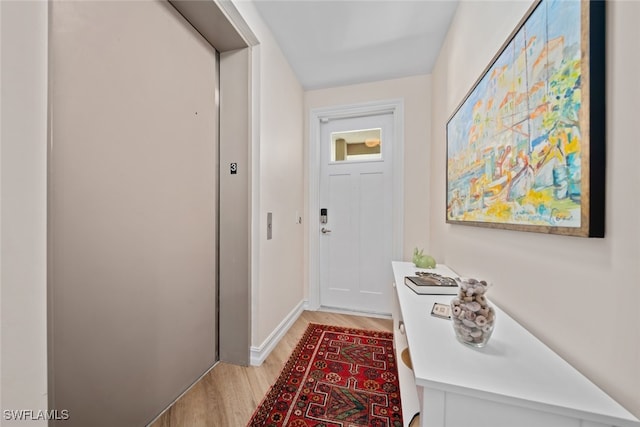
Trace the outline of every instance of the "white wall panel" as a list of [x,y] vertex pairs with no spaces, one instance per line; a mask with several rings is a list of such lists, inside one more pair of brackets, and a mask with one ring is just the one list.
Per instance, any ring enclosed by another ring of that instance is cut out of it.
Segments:
[[[38,411],[47,409],[46,236],[47,99],[47,54],[48,42],[47,3],[43,1],[1,1],[0,6],[0,84],[2,95],[0,107],[0,340],[0,407],[4,410],[29,410]],[[21,426],[46,425],[46,421],[35,421],[10,419],[2,412],[0,424],[4,426]]]

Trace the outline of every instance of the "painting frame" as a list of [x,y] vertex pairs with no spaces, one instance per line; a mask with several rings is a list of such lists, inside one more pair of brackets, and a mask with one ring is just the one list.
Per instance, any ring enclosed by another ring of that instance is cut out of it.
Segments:
[[[446,125],[446,191],[445,215],[446,223],[581,237],[604,237],[605,209],[606,123],[605,92],[605,1],[578,0],[570,2],[554,0],[536,0],[503,44],[449,118]],[[566,25],[567,17],[576,15],[578,24]]]

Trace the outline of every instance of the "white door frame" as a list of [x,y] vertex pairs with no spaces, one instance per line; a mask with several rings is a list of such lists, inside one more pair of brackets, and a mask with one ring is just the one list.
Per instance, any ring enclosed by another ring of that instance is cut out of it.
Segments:
[[392,221],[393,225],[392,240],[392,258],[398,260],[403,259],[404,180],[404,99],[392,99],[379,101],[313,109],[310,112],[309,125],[308,176],[308,215],[309,219],[308,236],[308,272],[309,294],[308,308],[316,311],[320,306],[319,264],[320,265],[319,237],[320,155],[321,139],[320,135],[321,123],[328,120],[390,113],[393,115],[394,131],[392,149],[393,154],[392,167]]

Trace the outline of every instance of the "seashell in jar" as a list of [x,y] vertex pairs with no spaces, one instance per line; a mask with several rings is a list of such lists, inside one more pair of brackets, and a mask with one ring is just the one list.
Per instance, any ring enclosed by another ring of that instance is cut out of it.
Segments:
[[473,312],[477,312],[478,311],[482,308],[480,304],[478,302],[474,301],[470,302],[469,302],[465,305],[467,309]]
[[483,334],[482,330],[478,330],[478,329],[476,330],[471,332],[470,335],[475,338],[481,337]]
[[463,324],[468,327],[472,328],[476,327],[476,325],[474,321],[469,320],[465,318],[463,319],[462,320]]

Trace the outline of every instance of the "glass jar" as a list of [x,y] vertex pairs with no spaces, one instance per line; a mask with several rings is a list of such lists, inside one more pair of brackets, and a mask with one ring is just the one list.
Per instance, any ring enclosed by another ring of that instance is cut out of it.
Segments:
[[459,288],[458,295],[452,299],[451,304],[453,325],[456,336],[459,341],[465,344],[476,347],[484,347],[489,339],[493,331],[495,322],[495,311],[486,298],[486,294],[488,286],[487,282],[483,280],[478,280],[471,278],[455,278]]

